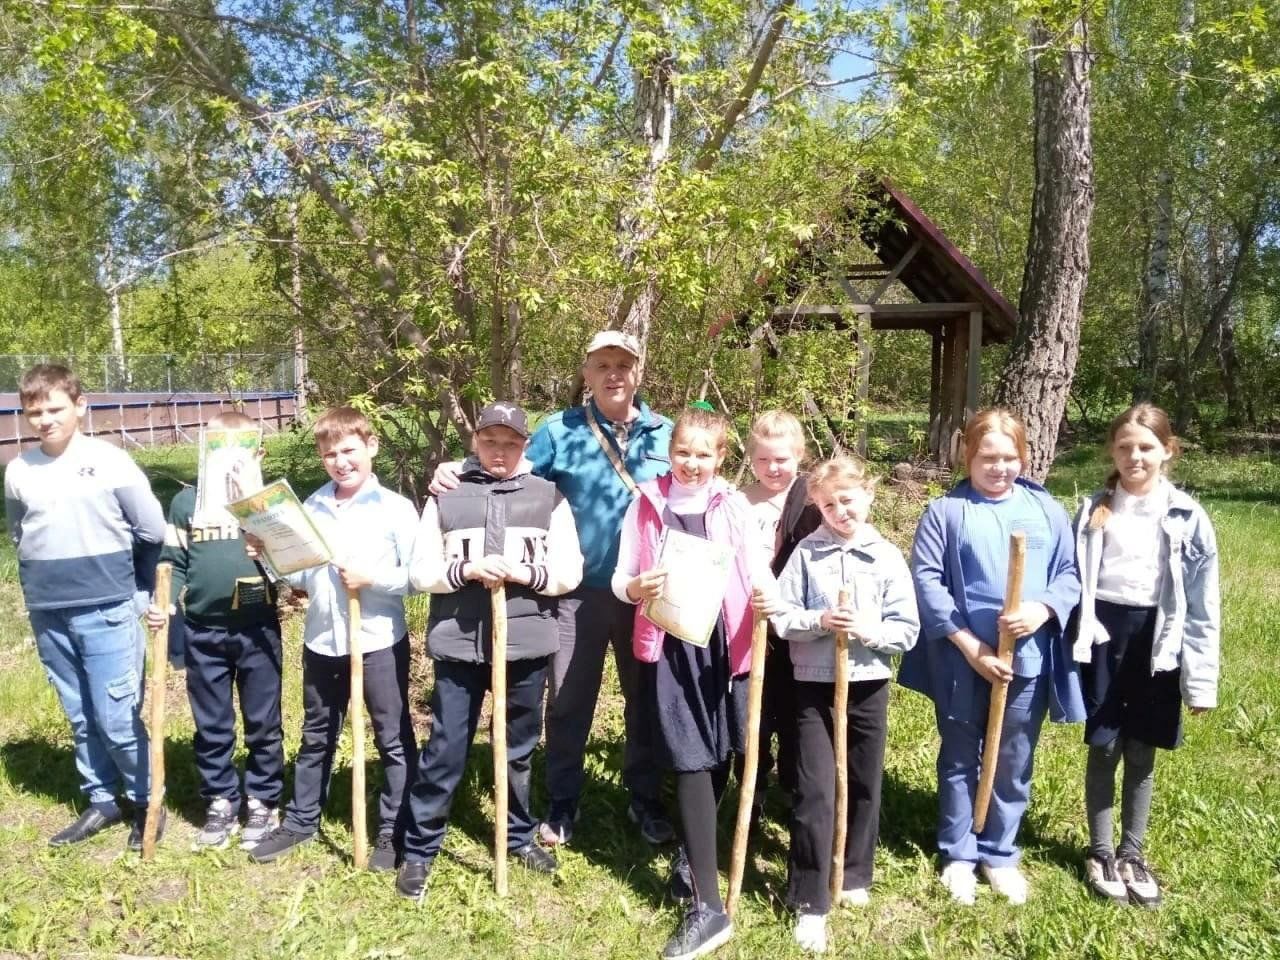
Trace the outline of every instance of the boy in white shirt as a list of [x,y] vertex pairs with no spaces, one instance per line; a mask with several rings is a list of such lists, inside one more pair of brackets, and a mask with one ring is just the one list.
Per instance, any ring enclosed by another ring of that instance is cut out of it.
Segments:
[[[347,406],[328,410],[314,425],[315,445],[331,480],[306,499],[305,507],[326,535],[339,560],[288,576],[289,585],[310,595],[304,629],[303,680],[304,714],[301,745],[295,761],[294,792],[281,826],[256,846],[249,857],[256,862],[271,862],[315,836],[329,784],[335,750],[345,719],[350,690],[348,591],[358,591],[361,606],[360,641],[364,664],[364,697],[384,775],[379,804],[379,829],[369,868],[378,871],[394,870],[404,827],[402,812],[416,762],[416,744],[408,706],[409,648],[403,598],[409,591],[409,568],[418,516],[411,501],[382,487],[371,469],[379,444],[365,415]],[[256,550],[259,545],[246,536],[247,545]]]

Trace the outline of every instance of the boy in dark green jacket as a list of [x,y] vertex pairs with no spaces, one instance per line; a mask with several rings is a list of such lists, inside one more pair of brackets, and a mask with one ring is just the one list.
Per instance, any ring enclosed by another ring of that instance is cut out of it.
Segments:
[[[281,722],[281,636],[274,585],[261,566],[246,556],[238,522],[218,504],[198,508],[195,488],[187,487],[177,494],[170,507],[162,560],[173,564],[171,611],[182,598],[184,649],[188,694],[196,729],[193,746],[207,812],[205,824],[194,843],[194,850],[225,848],[240,830],[241,787],[233,759],[236,743],[233,689],[239,692],[247,757],[245,765],[246,823],[240,846],[250,850],[278,825],[278,808],[283,786],[284,758]],[[208,429],[255,429],[257,424],[244,414],[224,410],[209,420]],[[147,613],[153,627],[162,621],[162,612],[153,606]]]

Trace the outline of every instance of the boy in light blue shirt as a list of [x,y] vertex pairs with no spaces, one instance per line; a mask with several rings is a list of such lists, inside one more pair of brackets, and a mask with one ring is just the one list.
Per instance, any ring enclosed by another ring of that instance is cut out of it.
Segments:
[[[327,793],[335,750],[345,719],[350,689],[348,591],[358,591],[361,609],[359,641],[364,663],[364,697],[384,775],[379,802],[379,829],[369,868],[380,871],[394,870],[404,829],[402,812],[416,762],[416,745],[408,705],[409,648],[403,598],[409,591],[409,567],[417,525],[417,511],[409,500],[382,487],[371,469],[379,444],[365,416],[349,406],[328,410],[314,426],[317,449],[331,480],[306,499],[305,506],[337,556],[336,562],[288,576],[289,585],[310,595],[304,629],[303,678],[304,712],[302,742],[295,762],[294,793],[281,825],[249,854],[255,862],[271,862],[315,836]],[[246,538],[255,552],[259,545]]]

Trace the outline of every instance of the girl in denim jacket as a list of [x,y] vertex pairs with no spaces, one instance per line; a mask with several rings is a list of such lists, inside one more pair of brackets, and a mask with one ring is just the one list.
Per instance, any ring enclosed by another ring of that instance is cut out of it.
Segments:
[[[1082,502],[1075,524],[1082,592],[1073,654],[1082,665],[1087,712],[1085,739],[1089,747],[1085,786],[1091,845],[1085,868],[1091,888],[1100,896],[1153,908],[1161,901],[1157,880],[1143,859],[1142,846],[1150,809],[1156,748],[1173,749],[1180,743],[1182,702],[1196,715],[1216,706],[1220,623],[1218,556],[1213,527],[1202,506],[1163,477],[1165,466],[1179,450],[1165,411],[1144,402],[1125,411],[1111,424],[1108,444],[1115,468],[1103,489]],[[1113,848],[1112,811],[1116,768],[1123,758],[1121,845]]]
[[[860,463],[845,456],[820,464],[809,477],[809,496],[822,515],[822,525],[799,543],[788,560],[779,582],[780,598],[789,607],[771,619],[779,636],[789,641],[794,674],[797,759],[789,860],[789,900],[798,913],[794,939],[812,952],[825,952],[834,820],[835,764],[833,749],[835,632],[848,632],[848,729],[847,760],[850,785],[841,905],[858,906],[868,903],[878,833],[892,657],[914,646],[920,626],[912,578],[902,553],[866,521],[875,489]],[[841,590],[850,592],[847,606],[838,604]]]

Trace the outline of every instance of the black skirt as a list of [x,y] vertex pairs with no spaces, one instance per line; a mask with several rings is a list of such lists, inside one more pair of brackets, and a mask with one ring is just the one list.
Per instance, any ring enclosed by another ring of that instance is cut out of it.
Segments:
[[658,754],[667,768],[678,773],[714,770],[724,764],[733,753],[743,753],[748,689],[748,676],[731,677],[722,617],[705,649],[670,635],[664,637],[661,656],[654,666]]
[[1085,742],[1092,746],[1105,746],[1121,736],[1164,749],[1176,748],[1182,740],[1182,700],[1179,669],[1151,673],[1151,662],[1157,611],[1155,607],[1132,607],[1099,600],[1095,607],[1098,620],[1110,636],[1109,642],[1093,648],[1091,661],[1081,667],[1088,718],[1085,727]]

